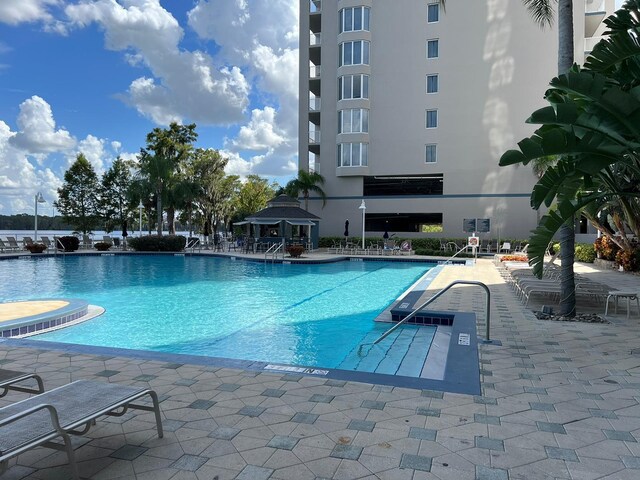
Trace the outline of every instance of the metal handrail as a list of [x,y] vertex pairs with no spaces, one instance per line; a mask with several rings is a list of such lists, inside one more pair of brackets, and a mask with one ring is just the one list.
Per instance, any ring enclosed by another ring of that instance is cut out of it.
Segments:
[[468,248],[469,248],[469,245],[466,245],[463,247],[452,256],[443,262],[438,262],[441,264],[446,264],[448,263],[458,255],[464,251]]
[[441,296],[452,287],[459,284],[474,285],[481,286],[485,291],[487,295],[486,308],[486,335],[485,342],[490,344],[490,291],[486,284],[478,281],[464,280],[458,280],[451,283],[445,287],[418,307],[413,310],[409,315],[401,320],[395,325],[384,333],[371,345],[375,345],[381,341],[407,321],[416,316],[421,310]]
[[[265,253],[265,263],[267,262],[267,258],[270,253],[272,256],[272,262],[276,260],[275,259],[278,253],[283,247],[284,243],[273,243],[275,244],[271,245]],[[284,257],[284,249],[283,251],[283,259]]]

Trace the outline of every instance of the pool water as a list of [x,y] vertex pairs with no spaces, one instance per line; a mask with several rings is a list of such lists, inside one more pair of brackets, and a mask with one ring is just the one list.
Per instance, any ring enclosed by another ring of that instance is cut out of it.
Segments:
[[[374,355],[363,360],[356,355],[360,343],[373,340],[391,326],[373,320],[431,267],[427,264],[394,262],[343,262],[317,265],[301,264],[268,264],[198,256],[141,255],[137,256],[79,256],[18,259],[0,261],[0,297],[4,300],[23,300],[43,298],[80,298],[106,309],[105,314],[87,322],[30,338],[38,340],[219,357],[296,365],[398,373],[402,359],[409,353],[425,359],[435,328],[405,327],[389,338],[389,345],[395,345],[393,355],[374,349]],[[402,374],[418,376],[424,362],[417,357],[413,373],[403,368]]]

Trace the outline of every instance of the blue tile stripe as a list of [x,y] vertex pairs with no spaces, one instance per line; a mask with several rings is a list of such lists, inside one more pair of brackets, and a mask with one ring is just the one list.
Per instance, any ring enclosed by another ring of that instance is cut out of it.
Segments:
[[47,330],[48,329],[55,328],[76,320],[88,314],[88,302],[78,299],[41,299],[37,301],[67,301],[68,304],[58,309],[40,314],[21,318],[5,322],[0,327],[0,337],[5,338],[9,338]]

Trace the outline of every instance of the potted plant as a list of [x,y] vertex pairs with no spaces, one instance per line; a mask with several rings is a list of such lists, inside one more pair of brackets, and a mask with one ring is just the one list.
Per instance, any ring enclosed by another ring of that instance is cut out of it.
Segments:
[[94,244],[94,247],[99,251],[107,251],[112,245],[111,243],[103,242],[98,242]]
[[58,239],[58,245],[63,247],[65,252],[72,252],[78,250],[80,241],[77,237],[73,236],[63,236]]
[[293,245],[288,247],[287,246],[286,252],[293,258],[299,258],[302,254],[304,251],[304,247],[300,245]]
[[47,246],[42,243],[32,243],[25,246],[25,248],[33,254],[38,253],[43,253],[46,249],[47,251]]

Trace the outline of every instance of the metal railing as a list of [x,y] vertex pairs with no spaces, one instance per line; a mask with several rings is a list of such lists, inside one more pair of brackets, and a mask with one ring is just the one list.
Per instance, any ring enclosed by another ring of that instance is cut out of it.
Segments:
[[594,37],[589,37],[584,39],[584,50],[586,53],[590,53],[598,42],[599,42],[606,37],[601,36],[598,36]]
[[585,5],[585,12],[587,13],[602,12],[606,12],[605,1],[606,0],[586,0]]
[[310,78],[319,78],[321,75],[321,65],[311,65],[309,70],[309,74]]
[[310,13],[320,13],[322,10],[322,1],[320,0],[310,0]]
[[310,32],[310,46],[317,46],[321,45],[321,37],[322,37],[321,33]]
[[319,97],[314,97],[309,99],[309,110],[312,111],[320,111],[321,107],[321,98]]
[[309,133],[309,143],[312,144],[319,144],[321,139],[321,131],[312,131],[310,132]]
[[[490,300],[491,296],[490,291],[486,284],[478,281],[464,280],[458,280],[449,284],[414,310],[408,315],[384,333],[370,345],[375,345],[384,339],[409,320],[415,317],[420,311],[433,302],[451,288],[456,285],[464,284],[465,285],[476,285],[482,287],[486,293],[486,334],[484,342],[486,343],[490,343],[490,320],[491,316],[490,311]],[[362,344],[359,350],[365,345],[366,344]]]
[[440,264],[445,264],[445,265],[449,263],[458,255],[464,251],[468,248],[469,248],[469,245],[466,245],[459,250],[453,255],[443,262],[437,262]]
[[271,254],[271,261],[274,262],[277,257],[279,252],[282,254],[282,258],[284,259],[284,245],[285,245],[284,241],[281,243],[277,243],[270,246],[265,253],[265,263],[267,262],[269,254],[270,256]]

